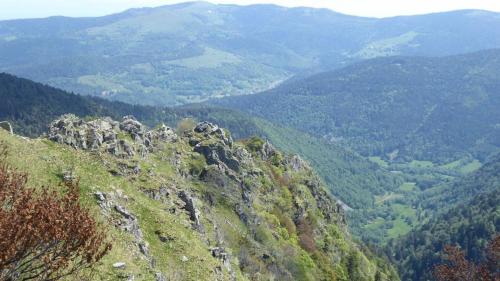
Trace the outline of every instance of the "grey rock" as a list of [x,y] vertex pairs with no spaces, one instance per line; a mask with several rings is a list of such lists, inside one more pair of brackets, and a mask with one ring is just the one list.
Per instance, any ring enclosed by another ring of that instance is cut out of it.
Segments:
[[140,122],[136,120],[136,118],[130,115],[128,116],[124,116],[122,121],[119,126],[121,130],[125,131],[133,135],[138,136],[140,137],[144,132],[144,127]]
[[261,148],[261,153],[263,160],[268,160],[274,156],[277,152],[276,148],[268,141],[266,141],[263,145],[262,150]]
[[155,274],[156,281],[166,281],[166,279],[164,275],[162,273],[158,272]]
[[150,256],[149,251],[149,250],[148,246],[144,243],[139,243],[139,249],[141,253],[147,257],[149,257]]
[[200,133],[207,132],[211,132],[211,131],[214,126],[213,124],[205,121],[206,122],[203,122],[199,123],[195,126],[194,131]]
[[105,194],[102,192],[98,191],[94,193],[94,195],[98,202],[105,202],[106,200]]
[[126,267],[126,263],[122,262],[117,262],[112,265],[114,269],[115,268],[118,269],[122,269]]
[[63,170],[62,176],[63,180],[65,183],[69,183],[73,182],[76,178],[73,171],[71,170],[65,170],[64,172]]
[[178,140],[178,136],[177,135],[172,128],[168,127],[163,124],[158,128],[147,132],[144,144],[148,147],[152,146],[153,143],[161,141],[162,142],[174,142]]
[[227,145],[232,146],[233,142],[232,138],[229,136],[227,136],[226,132],[221,128],[218,125],[210,123],[205,121],[197,124],[194,129],[194,131],[198,133],[202,133],[205,137],[215,138],[220,140],[223,141],[225,145]]
[[287,158],[287,163],[294,172],[296,172],[303,169],[307,167],[307,168],[309,167],[307,163],[301,158],[297,155],[293,155],[293,156]]
[[178,196],[185,204],[184,209],[189,213],[190,217],[190,219],[193,223],[194,228],[200,231],[202,231],[202,226],[200,220],[200,213],[196,206],[194,198],[188,194],[183,190],[179,192]]
[[5,129],[7,131],[12,135],[13,133],[13,129],[10,123],[6,121],[1,121],[0,124],[0,128]]
[[165,186],[161,185],[159,189],[155,190],[156,189],[150,189],[144,190],[144,193],[149,197],[154,200],[159,201],[166,201],[166,199],[168,199],[170,195],[171,194],[169,189]]
[[220,166],[222,163],[230,169],[237,172],[240,170],[240,163],[237,158],[233,154],[233,153],[229,147],[220,143],[212,143],[210,142],[206,144],[202,142],[198,144],[194,147],[194,151],[204,155],[207,161],[208,166],[213,164]]
[[119,213],[124,217],[127,219],[131,220],[135,220],[135,217],[131,214],[123,207],[119,205],[115,205],[115,210]]

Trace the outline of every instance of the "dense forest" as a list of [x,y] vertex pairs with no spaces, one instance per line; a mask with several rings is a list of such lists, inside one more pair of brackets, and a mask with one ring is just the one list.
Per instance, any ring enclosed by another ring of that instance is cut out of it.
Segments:
[[487,243],[498,234],[500,226],[500,211],[498,202],[500,202],[500,155],[496,155],[479,170],[462,179],[439,188],[439,193],[435,189],[421,199],[429,213],[426,222],[404,237],[390,241],[386,247],[388,254],[399,266],[400,273],[403,280],[432,280],[432,271],[436,265],[443,262],[443,250],[446,245],[458,246],[464,251],[469,259],[477,263],[485,259],[484,252]]
[[350,147],[366,156],[378,156],[384,159],[397,161],[428,160],[439,163],[444,163],[459,159],[468,153],[481,160],[498,150],[500,137],[498,122],[500,118],[500,96],[497,90],[500,86],[499,72],[500,64],[500,50],[490,50],[469,54],[438,58],[410,57],[392,57],[369,60],[340,69],[289,82],[261,94],[215,100],[215,104],[244,111],[288,127],[293,127]]

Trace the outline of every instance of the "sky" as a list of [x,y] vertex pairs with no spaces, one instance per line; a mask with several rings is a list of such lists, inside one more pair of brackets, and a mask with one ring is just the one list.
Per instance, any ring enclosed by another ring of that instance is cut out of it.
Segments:
[[[352,15],[375,17],[387,17],[401,15],[411,15],[465,9],[479,9],[500,12],[500,0],[307,0],[210,0],[209,2],[217,3],[246,5],[260,3],[273,3],[279,5],[291,7],[302,6],[327,8],[339,12]],[[168,0],[0,0],[0,20],[11,19],[45,17],[59,15],[75,17],[88,16],[100,16],[120,12],[129,8],[152,7],[188,1]]]

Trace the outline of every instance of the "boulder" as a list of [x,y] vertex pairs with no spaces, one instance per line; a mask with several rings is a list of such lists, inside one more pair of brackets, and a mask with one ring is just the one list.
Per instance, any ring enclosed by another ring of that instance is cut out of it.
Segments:
[[112,265],[114,267],[112,268],[121,269],[125,268],[126,264],[123,262],[117,262]]
[[290,167],[292,171],[297,172],[305,168],[307,168],[309,167],[307,163],[299,156],[298,155],[294,155],[286,158],[286,164]]
[[232,146],[233,142],[232,138],[226,134],[226,132],[221,128],[218,125],[210,123],[211,122],[204,122],[198,123],[194,129],[195,132],[198,133],[203,134],[205,138],[211,138],[221,140],[226,145]]
[[263,145],[261,150],[260,153],[262,157],[263,160],[268,160],[275,155],[276,155],[277,151],[275,147],[268,141],[266,141]]
[[189,213],[190,217],[190,219],[193,223],[194,228],[200,231],[202,230],[202,226],[200,220],[200,213],[198,209],[196,207],[195,199],[183,190],[179,192],[178,196],[185,204],[184,209]]
[[201,142],[194,147],[194,151],[199,153],[205,156],[208,165],[212,165],[212,164],[220,166],[223,164],[232,170],[238,172],[240,169],[240,163],[235,156],[229,147],[221,143],[215,142],[216,143],[210,142]]

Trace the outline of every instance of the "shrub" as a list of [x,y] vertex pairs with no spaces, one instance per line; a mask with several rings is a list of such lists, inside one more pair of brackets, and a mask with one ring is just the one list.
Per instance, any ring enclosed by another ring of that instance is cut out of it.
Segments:
[[464,281],[468,280],[487,281],[495,281],[500,280],[500,272],[498,271],[500,260],[500,235],[497,235],[488,245],[485,251],[487,259],[485,263],[481,264],[475,264],[469,261],[465,258],[465,254],[461,249],[449,245],[445,247],[444,253],[445,252],[447,263],[436,266],[434,273],[437,281]]
[[176,130],[177,134],[182,135],[193,130],[193,129],[196,125],[196,121],[194,119],[190,118],[185,118],[183,119],[177,123],[177,127]]
[[254,136],[250,138],[246,143],[247,148],[252,152],[257,153],[255,152],[261,151],[264,144],[264,140],[256,136]]
[[313,228],[310,222],[305,218],[300,218],[297,224],[297,230],[298,234],[300,246],[306,251],[310,253],[312,253],[316,251],[316,247],[314,239]]
[[26,187],[27,175],[11,169],[5,162],[5,152],[0,143],[0,280],[57,280],[91,266],[101,259],[110,250],[111,245],[106,242],[105,232],[98,230],[97,225],[88,212],[79,205],[79,185],[74,182],[67,182],[63,185],[67,191],[62,195],[45,188],[38,193],[33,189]]

